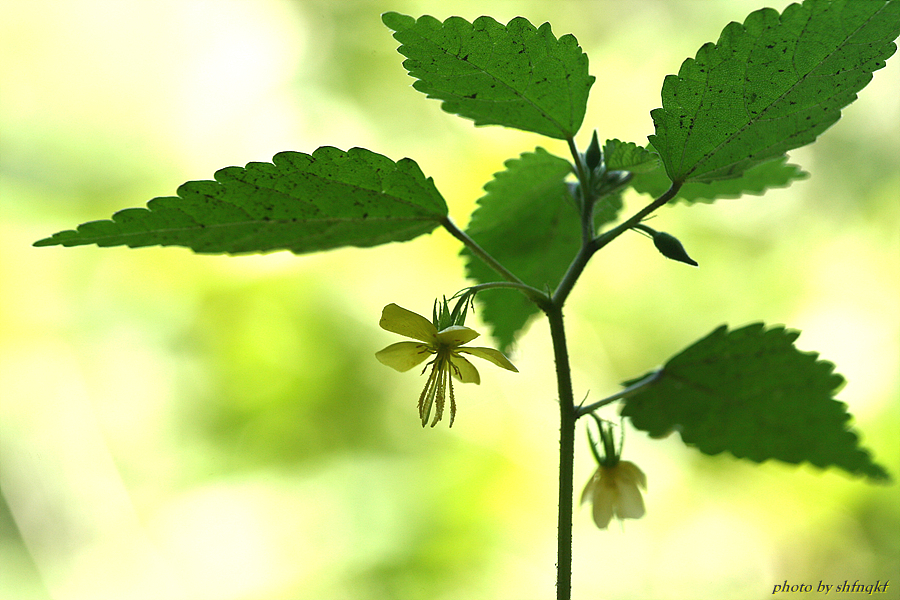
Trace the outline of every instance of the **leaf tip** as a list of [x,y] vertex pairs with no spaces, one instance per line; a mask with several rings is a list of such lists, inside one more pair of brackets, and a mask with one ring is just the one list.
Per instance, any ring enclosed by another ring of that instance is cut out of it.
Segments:
[[415,21],[414,17],[391,11],[382,14],[381,16],[383,24],[395,32],[407,29],[414,25]]

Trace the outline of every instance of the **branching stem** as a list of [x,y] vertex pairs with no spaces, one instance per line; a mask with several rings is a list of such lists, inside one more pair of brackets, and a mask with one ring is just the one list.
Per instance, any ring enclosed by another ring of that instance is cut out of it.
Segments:
[[663,373],[662,369],[658,369],[646,377],[610,396],[586,406],[581,406],[576,409],[576,419],[591,413],[596,410],[615,401],[629,397],[636,394],[645,388],[653,384],[661,378]]
[[514,289],[518,290],[524,294],[543,310],[547,310],[550,305],[551,300],[549,295],[529,285],[506,281],[508,282],[490,282],[465,288],[466,291],[476,293],[490,289]]
[[572,540],[574,481],[574,449],[575,425],[578,418],[608,404],[634,394],[656,381],[662,373],[658,371],[613,395],[587,406],[575,406],[562,309],[577,280],[594,254],[628,229],[639,227],[645,217],[674,198],[681,184],[675,183],[661,196],[617,226],[595,238],[593,208],[598,198],[593,188],[587,167],[572,138],[567,138],[579,183],[579,203],[583,243],[552,296],[526,284],[494,258],[447,217],[441,219],[441,225],[507,281],[501,282],[490,282],[473,286],[467,290],[478,291],[500,288],[516,289],[523,293],[547,315],[555,359],[560,412],[559,483],[557,569],[557,600],[571,600]]

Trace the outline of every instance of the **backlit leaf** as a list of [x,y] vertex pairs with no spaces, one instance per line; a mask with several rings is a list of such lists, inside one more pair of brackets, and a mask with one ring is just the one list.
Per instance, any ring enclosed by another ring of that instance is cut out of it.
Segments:
[[623,142],[617,139],[606,140],[603,150],[603,154],[607,170],[619,170],[639,173],[653,170],[658,168],[659,164],[658,154],[631,142]]
[[677,75],[666,76],[662,90],[662,107],[651,112],[657,133],[649,137],[664,163],[670,180],[679,182],[712,181],[737,177],[753,166],[811,142],[840,118],[841,109],[855,100],[857,92],[868,84],[874,71],[881,68],[897,48],[893,42],[900,33],[900,2],[877,0],[807,0],[801,4],[790,4],[781,15],[769,7],[750,14],[743,24],[729,23],[716,44],[704,44],[693,59],[685,60]]
[[[622,415],[630,418],[634,426],[657,438],[678,430],[684,442],[711,456],[728,450],[737,457],[759,462],[774,458],[789,463],[809,462],[821,468],[836,466],[856,475],[865,475],[874,480],[889,480],[888,472],[872,461],[870,454],[858,445],[858,436],[849,427],[850,416],[844,404],[833,397],[845,383],[843,377],[833,372],[834,364],[819,360],[816,353],[798,351],[793,343],[800,333],[780,327],[767,328],[758,323],[731,331],[721,326],[668,361],[654,383],[624,401]],[[643,379],[646,375],[624,383],[629,386]]]
[[75,230],[63,231],[37,242],[34,246],[96,244],[100,246],[186,246],[199,253],[221,253],[238,254],[288,250],[299,254],[346,246],[367,247],[394,241],[404,241],[432,231],[447,214],[446,204],[430,178],[425,178],[415,161],[404,159],[397,162],[368,150],[355,148],[346,152],[330,147],[321,147],[309,155],[297,152],[283,152],[274,156],[273,163],[253,162],[244,167],[227,167],[216,172],[214,181],[191,181],[179,187],[177,197],[154,198],[145,208],[125,209],[114,214],[112,220],[87,222]]
[[[738,198],[744,195],[762,195],[769,189],[787,187],[795,181],[805,179],[809,174],[794,164],[787,163],[788,156],[784,155],[779,158],[756,165],[743,172],[738,178],[708,182],[686,183],[678,191],[672,202],[679,200],[689,203],[703,202],[710,203],[720,199]],[[630,183],[636,191],[658,197],[670,188],[671,182],[664,169],[658,168],[653,170],[636,174]]]
[[442,100],[443,110],[475,121],[476,125],[498,124],[562,139],[575,135],[581,126],[593,77],[588,74],[588,59],[572,34],[556,39],[548,22],[537,28],[520,16],[504,25],[484,15],[471,23],[459,17],[451,17],[442,22],[430,16],[412,17],[390,12],[382,16],[383,23],[395,32],[393,37],[402,44],[398,51],[408,58],[402,64],[416,80],[413,87],[431,98]]

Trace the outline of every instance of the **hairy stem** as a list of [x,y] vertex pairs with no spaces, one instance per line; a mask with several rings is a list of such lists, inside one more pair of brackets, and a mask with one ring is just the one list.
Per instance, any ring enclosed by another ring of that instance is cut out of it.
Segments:
[[571,600],[572,545],[573,495],[575,428],[577,413],[575,405],[561,305],[553,305],[547,312],[555,358],[560,412],[559,483],[557,570],[557,600]]
[[586,406],[576,408],[576,418],[589,414],[601,407],[621,399],[629,397],[643,390],[653,384],[661,378],[663,374],[663,369],[658,369],[646,377],[610,396]]
[[674,182],[668,191],[618,226],[595,238],[593,224],[593,206],[597,195],[591,190],[590,175],[573,139],[569,138],[568,143],[573,156],[580,191],[579,198],[583,244],[551,297],[526,284],[495,259],[447,217],[442,218],[440,223],[449,233],[461,241],[473,253],[504,278],[507,282],[492,282],[468,288],[477,291],[502,287],[518,289],[536,304],[548,317],[556,369],[560,414],[558,525],[557,564],[557,600],[571,600],[572,556],[573,534],[575,425],[578,418],[604,405],[633,393],[632,388],[642,387],[655,381],[656,374],[615,395],[585,407],[575,406],[562,309],[565,301],[593,254],[627,230],[639,225],[642,219],[672,199],[681,185]]

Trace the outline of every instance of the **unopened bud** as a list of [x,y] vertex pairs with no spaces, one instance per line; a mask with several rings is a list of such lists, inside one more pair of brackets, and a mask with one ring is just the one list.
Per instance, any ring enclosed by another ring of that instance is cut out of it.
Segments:
[[589,170],[592,171],[600,165],[602,161],[602,152],[599,143],[596,131],[594,131],[591,142],[585,154],[585,162]]
[[659,231],[655,231],[652,235],[654,244],[661,254],[670,259],[685,263],[694,266],[699,266],[696,261],[690,258],[680,241],[673,236],[667,233]]

